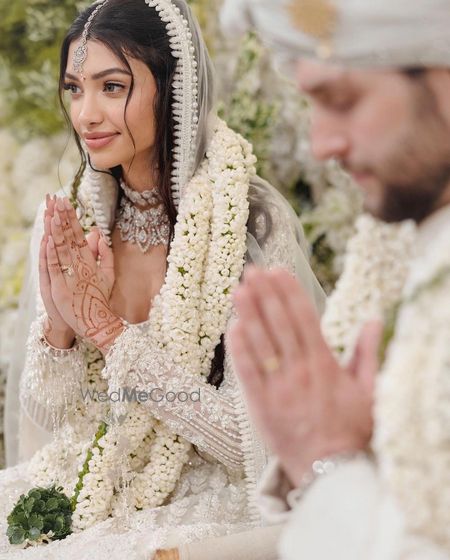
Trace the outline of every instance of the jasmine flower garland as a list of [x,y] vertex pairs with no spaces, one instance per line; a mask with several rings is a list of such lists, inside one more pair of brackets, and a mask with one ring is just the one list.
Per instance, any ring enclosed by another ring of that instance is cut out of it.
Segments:
[[[200,376],[203,380],[209,370],[212,356],[231,314],[231,293],[242,273],[246,248],[247,221],[249,213],[248,192],[250,181],[255,172],[255,161],[250,144],[217,119],[206,159],[186,188],[186,193],[181,202],[169,258],[166,279],[160,294],[155,298],[149,320],[145,324],[145,332],[150,333],[156,344],[186,376]],[[87,407],[77,409],[78,424],[74,427],[64,424],[59,439],[36,454],[29,466],[38,484],[56,483],[61,479],[67,494],[76,489],[72,501],[72,531],[78,532],[110,517],[122,515],[130,508],[136,510],[160,506],[175,489],[192,445],[154,417],[150,408],[138,403],[127,405],[122,402],[114,403],[111,418],[116,421],[107,427],[102,422],[105,417],[105,404],[93,402]],[[127,368],[114,368],[114,375],[96,350],[86,345],[85,354],[88,358],[86,381],[103,391],[106,386],[111,392],[127,385]],[[68,449],[77,456],[78,473],[66,473],[65,468],[65,455]],[[118,339],[105,360],[118,362],[126,356],[115,356],[114,351],[121,339],[126,340],[131,326]],[[99,426],[92,444],[87,446],[81,435],[92,426]],[[86,220],[92,221],[92,213],[88,209],[93,200],[84,199]],[[107,222],[96,209],[97,224]]]

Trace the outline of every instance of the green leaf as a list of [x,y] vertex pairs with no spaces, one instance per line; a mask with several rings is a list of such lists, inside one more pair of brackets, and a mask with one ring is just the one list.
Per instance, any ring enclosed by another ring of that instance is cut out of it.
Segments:
[[57,509],[58,509],[58,499],[54,497],[53,497],[49,499],[46,504],[46,511],[49,512],[53,511]]
[[28,533],[28,536],[30,540],[38,540],[41,534],[41,532],[38,528],[34,527],[32,527]]
[[37,489],[32,489],[29,493],[29,497],[36,501],[41,499],[41,492]]
[[8,535],[10,544],[20,544],[24,542],[25,538],[25,532],[23,528],[17,526],[12,528],[8,528]]
[[63,488],[53,486],[46,488],[33,488],[27,495],[20,498],[7,518],[8,522],[7,534],[12,545],[22,543],[25,539],[38,540],[40,536],[46,534],[52,530],[54,534],[54,539],[60,539],[64,538],[71,533],[71,520],[72,512],[69,498],[62,492]]
[[13,521],[12,519],[11,524],[15,525],[19,525],[25,528],[26,529],[28,528],[29,524],[28,516],[23,512],[17,512],[13,517]]
[[34,500],[35,501],[33,497],[30,497],[24,504],[24,511],[29,514],[32,512],[34,504]]
[[44,500],[40,499],[35,504],[33,510],[38,513],[44,513],[45,511],[46,504]]
[[30,527],[32,528],[36,528],[40,530],[42,530],[44,524],[43,520],[41,516],[35,513],[33,513],[29,518],[28,522]]

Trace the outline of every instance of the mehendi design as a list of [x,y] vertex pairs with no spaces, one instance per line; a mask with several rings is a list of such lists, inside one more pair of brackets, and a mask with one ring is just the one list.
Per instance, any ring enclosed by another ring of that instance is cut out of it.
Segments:
[[[68,212],[57,209],[60,219],[60,224],[54,223],[55,232],[63,234],[64,241],[59,243],[60,251],[67,250],[72,260],[71,267],[73,272],[71,276],[65,275],[66,285],[69,291],[68,297],[71,301],[71,308],[72,322],[75,322],[75,330],[83,337],[87,338],[102,352],[107,350],[124,328],[124,322],[111,311],[109,304],[109,299],[112,287],[108,286],[91,253],[87,241],[75,215]],[[59,257],[60,263],[48,265],[55,268],[60,267],[61,257]]]

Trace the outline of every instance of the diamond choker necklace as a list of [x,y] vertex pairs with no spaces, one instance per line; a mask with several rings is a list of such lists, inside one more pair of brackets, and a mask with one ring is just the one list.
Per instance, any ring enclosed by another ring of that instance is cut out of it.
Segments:
[[[142,192],[138,192],[132,189],[121,180],[120,185],[124,193],[121,199],[120,206],[117,213],[116,225],[120,232],[122,241],[138,245],[139,249],[145,254],[151,246],[155,246],[161,244],[168,245],[170,232],[170,223],[167,215],[159,192],[157,188],[150,189]],[[139,208],[137,205],[142,206],[153,206],[144,210]]]

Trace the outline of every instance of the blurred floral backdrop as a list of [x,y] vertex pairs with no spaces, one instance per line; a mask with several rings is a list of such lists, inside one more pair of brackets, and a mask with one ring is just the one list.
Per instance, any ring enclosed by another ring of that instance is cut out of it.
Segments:
[[[77,11],[89,4],[87,0],[0,0],[0,418],[3,417],[4,391],[14,329],[19,297],[25,267],[30,231],[37,208],[47,192],[54,192],[69,181],[78,165],[78,155],[68,136],[57,102],[56,86],[58,70],[59,44]],[[252,141],[259,161],[258,171],[288,197],[299,214],[310,242],[313,267],[326,290],[330,292],[340,272],[342,257],[347,240],[353,231],[353,223],[360,210],[360,199],[349,179],[335,163],[319,164],[311,158],[308,140],[309,114],[307,101],[298,95],[294,86],[275,72],[270,56],[253,33],[248,33],[238,45],[220,32],[218,21],[221,0],[190,0],[198,17],[216,65],[220,86],[219,111],[231,126]],[[3,462],[3,444],[0,423],[0,467]]]

